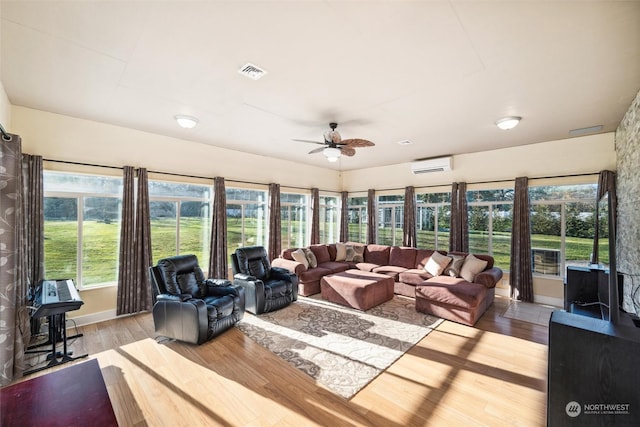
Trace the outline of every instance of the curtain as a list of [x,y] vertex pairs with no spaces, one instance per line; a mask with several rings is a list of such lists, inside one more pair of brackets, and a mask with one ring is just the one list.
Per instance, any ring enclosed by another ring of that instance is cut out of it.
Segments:
[[518,177],[515,181],[515,187],[512,220],[512,234],[510,268],[511,296],[516,299],[527,302],[533,302],[533,290],[530,223],[530,204],[527,177]]
[[209,276],[215,278],[228,278],[227,232],[226,219],[226,191],[224,177],[216,177],[214,180],[214,194],[212,218],[211,243],[209,265]]
[[281,251],[281,214],[280,191],[280,185],[273,183],[269,185],[269,231],[268,254],[270,260],[278,258]]
[[27,309],[28,277],[27,254],[30,250],[25,224],[24,215],[32,211],[31,205],[25,211],[25,191],[27,187],[23,186],[21,139],[18,135],[9,134],[9,138],[0,137],[0,265],[0,296],[2,308],[0,314],[0,387],[9,384],[13,379],[21,374],[25,367],[24,352],[30,340],[29,314]]
[[615,172],[604,170],[599,173],[597,192],[597,196],[595,213],[594,236],[592,256],[591,263],[595,264],[599,264],[599,230],[598,223],[600,214],[599,209],[599,202],[606,193],[611,199],[613,208],[612,217],[617,220],[617,199],[615,177]]
[[367,212],[367,219],[368,223],[367,232],[367,244],[375,244],[377,241],[377,219],[376,198],[374,189],[368,189]]
[[32,291],[39,282],[44,279],[44,222],[43,161],[42,156],[38,156],[23,154],[22,158],[23,164],[22,166],[24,203],[24,211],[23,215],[24,219],[25,241],[28,249],[25,253],[25,260],[27,279]]
[[454,182],[452,185],[451,198],[451,214],[449,250],[457,252],[469,252],[468,220],[468,212],[466,196],[466,183],[458,183]]
[[416,209],[415,190],[413,186],[407,186],[405,189],[403,223],[403,246],[412,247],[417,247],[417,238],[416,215]]
[[312,212],[311,235],[311,244],[320,244],[320,208],[319,193],[319,189],[315,188],[311,188],[312,204]]
[[345,242],[349,241],[348,206],[348,192],[344,190],[341,194],[341,202],[340,233],[340,241]]
[[137,200],[134,188],[135,182],[135,169],[126,165],[123,169],[123,196],[122,207],[118,286],[117,297],[117,315],[136,313],[151,309],[152,303],[152,295],[148,269],[152,264],[150,226],[150,220],[147,171],[143,168],[138,170],[138,177]]

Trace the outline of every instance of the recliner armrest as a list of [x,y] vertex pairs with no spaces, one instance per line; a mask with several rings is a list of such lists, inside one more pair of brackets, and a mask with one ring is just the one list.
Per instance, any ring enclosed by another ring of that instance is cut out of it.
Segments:
[[[207,309],[205,302],[200,299],[194,299],[189,295],[189,299],[182,301],[174,298],[158,299],[153,308],[153,314],[156,334],[164,336],[172,337],[181,341],[199,344],[205,341],[207,337],[208,322]],[[173,295],[163,294],[160,296],[174,297],[178,297]]]
[[274,278],[287,281],[292,284],[293,300],[296,301],[298,294],[298,277],[295,273],[291,273],[288,269],[277,267],[272,267],[270,273],[270,277]]
[[159,294],[156,298],[157,301],[173,301],[184,302],[190,300],[192,297],[192,295],[188,294],[175,295],[169,294]]
[[250,281],[257,281],[258,279],[254,276],[242,273],[238,273],[234,275],[234,282],[235,280]]

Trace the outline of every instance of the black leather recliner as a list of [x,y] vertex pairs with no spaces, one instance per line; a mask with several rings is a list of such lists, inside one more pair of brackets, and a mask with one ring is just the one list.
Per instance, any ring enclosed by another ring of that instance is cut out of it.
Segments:
[[153,316],[156,334],[189,343],[200,344],[220,334],[233,326],[242,319],[245,309],[244,289],[233,285],[228,279],[206,279],[195,255],[181,255],[162,259],[154,266],[149,268],[155,300],[153,308]]
[[261,246],[251,246],[237,249],[232,255],[232,265],[234,276],[234,284],[244,288],[246,296],[246,310],[255,314],[261,314],[282,308],[297,300],[298,288],[298,277],[285,269],[271,266],[265,248]]

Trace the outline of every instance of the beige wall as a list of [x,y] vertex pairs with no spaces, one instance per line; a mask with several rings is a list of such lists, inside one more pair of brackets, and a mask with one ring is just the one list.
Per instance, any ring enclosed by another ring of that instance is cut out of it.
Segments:
[[[331,190],[365,191],[369,188],[383,189],[440,185],[445,192],[455,180],[469,182],[508,180],[518,176],[538,177],[599,172],[603,169],[615,169],[614,137],[611,133],[454,156],[452,172],[412,175],[409,163],[383,167],[343,172],[342,176],[335,171],[230,150],[96,122],[15,106],[9,108],[5,107],[11,119],[11,131],[22,135],[24,152],[43,156],[44,158],[116,166],[130,165],[158,171],[209,177],[223,176],[228,180],[251,181],[263,183],[276,182],[283,186],[314,187]],[[116,287],[106,287],[82,292],[85,305],[72,315],[83,322],[97,321],[115,316]],[[535,278],[534,285],[536,301],[560,304],[562,297],[562,281],[557,279]],[[86,171],[85,168],[48,162],[46,168]],[[508,295],[508,274],[500,285],[499,294]],[[119,174],[117,170],[103,169],[103,173]],[[263,167],[267,160],[269,167]]]
[[14,133],[11,126],[11,105],[8,98],[1,81],[0,83],[0,122],[6,131],[9,132]]
[[614,145],[614,132],[595,135],[540,143],[516,147],[453,156],[452,171],[412,175],[409,163],[343,172],[344,191],[365,191],[370,188],[377,189],[402,188],[411,184],[417,188],[422,186],[445,185],[450,186],[452,182],[476,182],[510,180],[520,176],[539,177],[592,173],[605,169],[616,170],[616,157]]

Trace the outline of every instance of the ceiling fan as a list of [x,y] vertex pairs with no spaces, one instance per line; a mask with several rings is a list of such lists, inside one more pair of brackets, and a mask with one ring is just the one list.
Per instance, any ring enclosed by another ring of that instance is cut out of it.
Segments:
[[332,130],[324,131],[324,142],[320,142],[300,139],[294,139],[294,141],[317,144],[323,146],[310,151],[309,154],[312,154],[322,152],[327,158],[329,162],[335,162],[342,155],[348,156],[350,157],[355,155],[355,148],[369,147],[376,145],[372,142],[364,139],[342,139],[340,134],[336,129],[338,125],[335,121],[328,124]]

